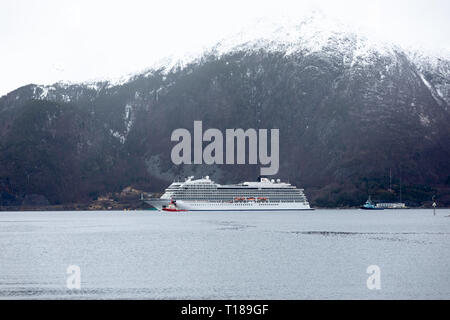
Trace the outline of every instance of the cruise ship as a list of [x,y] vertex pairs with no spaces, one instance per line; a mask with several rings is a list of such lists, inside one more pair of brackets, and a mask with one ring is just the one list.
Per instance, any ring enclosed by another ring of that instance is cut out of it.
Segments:
[[151,198],[144,201],[159,210],[172,211],[285,211],[312,210],[304,194],[303,189],[298,189],[289,183],[282,182],[278,179],[261,178],[256,182],[245,182],[237,184],[225,185],[218,184],[213,181],[207,176],[196,180],[192,175],[183,182],[174,182],[166,189],[164,194],[159,198]]

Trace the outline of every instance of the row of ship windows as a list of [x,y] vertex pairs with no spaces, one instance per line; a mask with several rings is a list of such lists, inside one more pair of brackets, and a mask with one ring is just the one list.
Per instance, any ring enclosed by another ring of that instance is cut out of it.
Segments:
[[191,185],[187,186],[170,186],[167,188],[178,189],[182,189],[180,188],[186,189],[209,188],[213,188],[217,189],[217,186],[213,185]]
[[[193,206],[217,205],[223,206],[223,203],[206,203],[208,204],[200,203],[192,203],[194,204],[189,204]],[[233,203],[234,206],[252,206],[255,204],[249,203]],[[261,203],[258,205],[279,205],[279,203]]]
[[199,198],[204,199],[216,199],[243,200],[254,198],[256,199],[258,198],[279,199],[290,199],[307,198],[303,195],[265,195],[264,197],[248,196],[244,197],[240,196],[235,197],[229,196],[204,196],[200,195],[190,196],[183,195],[179,196],[175,195],[171,195],[173,199],[195,199]]
[[302,192],[305,190],[303,189],[271,189],[267,188],[263,189],[232,189],[228,190],[208,189],[169,189],[169,188],[164,191],[178,192],[183,193],[195,192],[216,193],[239,193],[260,192],[276,192],[283,193]]
[[[213,205],[222,205],[225,203],[227,203],[235,205],[253,205],[257,204],[262,205],[272,205],[278,203],[284,202],[295,203],[304,203],[307,201],[303,200],[273,200],[275,201],[259,202],[232,202],[214,201],[216,202],[210,201],[204,202],[200,201],[200,203],[195,203],[195,202],[191,205],[206,205],[204,204]],[[194,201],[196,200],[191,200]]]
[[181,194],[181,195],[177,194],[173,194],[172,197],[175,198],[207,198],[212,199],[216,198],[221,199],[247,198],[256,198],[260,197],[271,198],[301,198],[306,197],[302,194],[283,195],[277,194],[271,194],[257,195],[253,194],[243,195],[204,195],[200,194],[192,195]]
[[207,187],[208,188],[202,187],[190,187],[188,188],[185,187],[181,188],[168,188],[165,190],[181,190],[185,191],[194,190],[206,190],[211,191],[211,190],[223,192],[230,191],[234,191],[239,190],[237,191],[254,190],[274,190],[285,191],[296,190],[300,190],[302,189],[290,188],[279,188],[275,187],[271,188],[265,187],[267,188],[231,188],[227,189],[223,188]]
[[[176,199],[202,199],[213,200],[217,199],[218,200],[234,200],[238,201],[253,200],[265,200],[263,199],[258,199],[254,197],[252,198],[254,199],[249,198],[245,199],[238,199],[230,197],[211,197],[197,196],[193,197],[179,196],[174,196],[171,198]],[[304,199],[307,197],[301,196],[278,196],[274,197],[266,197],[264,198],[272,200],[277,199]]]
[[170,188],[170,189],[183,191],[194,190],[200,190],[205,189],[203,190],[218,191],[223,192],[232,191],[236,192],[237,191],[241,192],[246,191],[267,190],[287,191],[298,190],[304,190],[300,188],[280,188],[274,187],[272,188]]
[[238,192],[234,191],[222,192],[206,192],[198,190],[190,190],[182,192],[178,191],[174,191],[174,193],[179,194],[200,194],[198,193],[205,194],[216,194],[220,195],[225,194],[273,194],[281,194],[279,193],[286,194],[300,194],[304,193],[298,190],[296,191],[293,190],[289,192],[284,191],[272,190],[264,190],[246,191]]
[[264,197],[251,195],[249,196],[213,196],[191,195],[190,196],[184,195],[172,195],[171,198],[176,199],[208,199],[215,200],[213,199],[224,200],[252,200],[256,199],[261,200],[265,200],[263,199],[259,199],[257,198],[276,199],[300,199],[307,198],[303,195],[264,195]]
[[182,192],[176,191],[173,193],[180,194],[206,194],[219,195],[226,194],[230,195],[237,194],[237,195],[244,194],[290,194],[302,194],[304,193],[299,191],[295,192],[286,192],[266,191],[257,191],[237,192],[205,192],[201,191],[195,192],[196,191]]

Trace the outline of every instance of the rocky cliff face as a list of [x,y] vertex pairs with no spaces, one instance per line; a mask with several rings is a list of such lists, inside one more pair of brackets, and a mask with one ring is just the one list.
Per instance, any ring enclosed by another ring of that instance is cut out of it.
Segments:
[[[202,120],[204,128],[218,128],[224,132],[228,128],[280,128],[280,170],[278,176],[304,188],[313,204],[323,206],[359,205],[370,195],[385,200],[399,200],[402,185],[402,199],[419,205],[427,201],[436,193],[441,204],[450,205],[450,60],[431,57],[405,51],[395,46],[376,44],[354,33],[319,28],[316,21],[306,21],[293,27],[276,29],[274,33],[232,43],[223,43],[186,64],[151,69],[122,83],[56,84],[49,86],[27,85],[0,98],[0,191],[2,204],[15,204],[34,198],[55,203],[82,201],[132,185],[152,191],[163,189],[174,178],[189,175],[209,175],[220,183],[254,180],[259,171],[259,165],[173,165],[170,159],[172,130],[185,127],[192,132],[194,120]],[[392,175],[392,190],[388,191],[390,171]]]

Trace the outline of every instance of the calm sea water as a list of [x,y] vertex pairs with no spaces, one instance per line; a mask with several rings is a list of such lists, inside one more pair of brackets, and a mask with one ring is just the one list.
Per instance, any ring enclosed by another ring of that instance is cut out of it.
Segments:
[[[0,212],[0,299],[239,299],[450,299],[450,216],[450,209],[440,209],[434,217],[431,210],[390,210],[378,211],[348,210],[319,210],[306,212],[254,213],[248,212],[226,213],[159,213],[154,211],[110,212]],[[68,265],[78,265],[81,271],[81,290],[71,290],[66,287]],[[377,265],[380,269],[381,290],[369,290],[366,286],[368,265]]]

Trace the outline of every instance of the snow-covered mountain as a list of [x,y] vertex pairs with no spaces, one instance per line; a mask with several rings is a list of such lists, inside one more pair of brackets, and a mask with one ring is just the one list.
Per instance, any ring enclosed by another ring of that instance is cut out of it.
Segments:
[[132,73],[113,80],[100,80],[81,83],[61,82],[50,85],[35,86],[34,99],[67,100],[71,98],[66,94],[59,96],[58,92],[65,91],[75,87],[97,91],[125,84],[143,76],[150,77],[156,73],[167,74],[181,70],[192,64],[201,64],[206,57],[213,55],[219,58],[223,56],[239,52],[252,52],[263,51],[273,53],[281,53],[286,56],[319,54],[328,55],[336,55],[342,59],[343,65],[349,68],[358,68],[371,65],[377,61],[381,56],[391,60],[392,66],[386,65],[386,71],[396,63],[396,59],[399,54],[405,55],[420,73],[420,75],[438,100],[443,99],[449,105],[450,54],[446,52],[434,52],[430,50],[422,51],[418,49],[408,48],[404,49],[396,44],[379,39],[354,27],[331,18],[320,12],[314,12],[299,20],[286,17],[284,21],[276,20],[260,20],[231,37],[223,39],[213,46],[202,51],[186,53],[181,56],[173,55],[156,62],[150,67],[140,72]]
[[[117,82],[109,81],[75,84],[31,85],[20,88],[0,98],[0,164],[0,186],[5,197],[17,202],[28,194],[41,194],[52,202],[76,201],[131,184],[137,184],[155,190],[164,186],[177,175],[208,174],[221,182],[235,182],[244,178],[253,179],[259,169],[254,166],[175,166],[170,161],[170,133],[176,128],[192,128],[193,120],[203,120],[204,127],[226,128],[249,127],[280,128],[280,176],[304,187],[315,205],[355,205],[364,200],[369,192],[392,201],[399,194],[386,191],[387,174],[393,170],[396,189],[402,175],[404,197],[415,203],[427,202],[433,193],[438,193],[442,201],[450,204],[450,108],[450,60],[444,56],[432,55],[381,41],[333,21],[317,13],[299,22],[286,21],[282,24],[263,21],[230,39],[226,39],[200,53],[161,62],[144,71],[124,78]],[[61,189],[69,184],[71,188]]]

